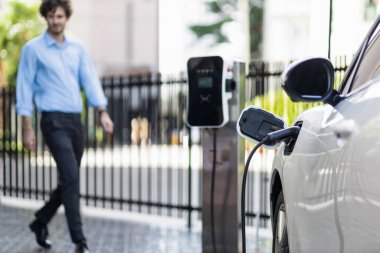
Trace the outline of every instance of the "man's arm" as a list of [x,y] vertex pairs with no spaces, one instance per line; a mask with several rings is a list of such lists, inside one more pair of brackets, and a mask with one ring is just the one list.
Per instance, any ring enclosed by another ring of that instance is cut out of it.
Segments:
[[29,150],[35,150],[36,148],[36,143],[35,141],[36,139],[33,127],[32,128],[31,117],[23,116],[22,117],[23,136],[23,141],[24,147],[25,147]]
[[22,115],[23,141],[24,147],[30,150],[35,150],[36,146],[36,139],[33,127],[32,126],[31,119],[33,112],[34,108],[33,103],[33,93],[32,84],[35,78],[37,70],[37,59],[33,49],[31,46],[24,46],[21,52],[19,64],[17,77],[16,96],[16,109],[18,114]]
[[111,134],[113,133],[114,126],[113,122],[110,117],[108,113],[105,108],[105,107],[100,106],[102,107],[98,107],[97,110],[99,116],[100,122],[103,128],[106,133]]
[[102,126],[105,132],[109,134],[113,134],[114,125],[105,107],[107,104],[107,98],[106,98],[99,79],[95,70],[95,68],[89,56],[85,53],[82,47],[82,53],[80,62],[79,67],[80,82],[85,92],[87,98],[90,105],[96,108]]

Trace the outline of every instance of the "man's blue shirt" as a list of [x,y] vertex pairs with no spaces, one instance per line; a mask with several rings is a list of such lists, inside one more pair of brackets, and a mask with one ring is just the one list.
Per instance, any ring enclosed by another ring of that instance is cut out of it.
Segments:
[[106,106],[107,100],[102,89],[101,85],[93,64],[91,60],[85,52],[81,44],[76,41],[65,36],[65,38],[60,47],[53,38],[46,32],[26,43],[22,50],[19,63],[17,82],[17,98],[16,109],[19,114],[25,116],[31,116],[33,112],[33,95],[38,111],[54,111],[74,113],[81,113],[83,106],[81,91],[81,86],[85,92],[89,105],[95,107]]

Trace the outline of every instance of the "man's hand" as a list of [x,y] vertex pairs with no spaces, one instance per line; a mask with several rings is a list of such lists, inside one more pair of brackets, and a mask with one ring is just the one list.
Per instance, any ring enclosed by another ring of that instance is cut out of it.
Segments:
[[114,129],[114,125],[113,122],[110,117],[108,113],[109,112],[103,111],[100,114],[100,122],[104,130],[107,134],[112,134]]
[[32,151],[36,149],[36,139],[34,131],[32,126],[30,117],[24,117],[22,118],[23,130],[23,146],[29,150],[33,150]]

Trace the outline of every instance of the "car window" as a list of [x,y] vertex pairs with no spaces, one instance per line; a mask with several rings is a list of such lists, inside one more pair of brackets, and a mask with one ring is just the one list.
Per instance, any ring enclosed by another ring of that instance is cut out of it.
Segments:
[[[380,25],[378,25],[374,33],[370,38],[368,46],[365,48],[365,52],[359,65],[355,67],[357,70],[352,71],[351,75],[347,81],[348,86],[347,84],[341,94],[346,94],[351,92],[355,90],[368,81],[380,75],[380,35],[379,31],[380,29]],[[353,76],[356,79],[352,80]],[[364,54],[361,51],[360,54]],[[356,72],[356,75],[353,74]]]

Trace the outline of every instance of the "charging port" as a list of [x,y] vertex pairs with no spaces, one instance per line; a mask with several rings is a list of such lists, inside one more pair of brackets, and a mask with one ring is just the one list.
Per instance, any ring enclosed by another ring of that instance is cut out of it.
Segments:
[[[288,156],[289,155],[292,153],[296,143],[298,135],[296,138],[290,138],[286,141],[286,145],[284,151],[284,155]],[[301,121],[299,121],[295,123],[295,126],[298,126],[301,130],[303,122]]]

